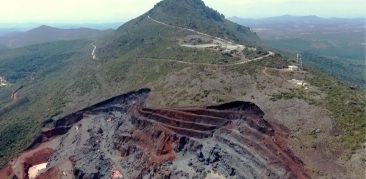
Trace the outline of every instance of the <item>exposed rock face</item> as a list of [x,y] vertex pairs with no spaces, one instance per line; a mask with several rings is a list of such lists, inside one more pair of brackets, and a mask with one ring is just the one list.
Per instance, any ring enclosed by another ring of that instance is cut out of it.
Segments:
[[[268,122],[263,119],[264,114],[260,108],[253,103],[237,101],[221,105],[198,108],[156,109],[145,107],[144,102],[149,92],[148,88],[139,91],[116,97],[66,117],[56,122],[55,130],[69,128],[68,132],[61,136],[55,153],[48,160],[47,171],[39,176],[39,178],[138,178],[206,178],[209,174],[232,178],[308,178],[301,161],[293,155],[286,145],[286,134],[283,128],[273,123]],[[46,141],[51,137],[44,134],[41,141]],[[32,146],[37,148],[37,143]]]

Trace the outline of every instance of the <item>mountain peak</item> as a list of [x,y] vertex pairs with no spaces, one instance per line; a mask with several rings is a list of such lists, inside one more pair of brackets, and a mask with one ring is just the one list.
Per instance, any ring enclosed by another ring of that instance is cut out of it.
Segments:
[[55,27],[53,27],[46,25],[42,25],[36,28],[34,29],[55,29]]
[[[174,40],[174,44],[177,39],[181,39],[188,35],[200,34],[204,34],[228,40],[243,45],[257,45],[261,42],[256,33],[251,31],[250,28],[234,23],[228,20],[221,14],[215,10],[206,6],[202,0],[165,0],[156,4],[152,9],[140,16],[126,23],[117,29],[114,39],[110,43],[103,47],[99,48],[99,55],[103,52],[104,58],[110,58],[118,56],[121,51],[126,50],[126,51],[146,45],[148,48],[152,48],[150,44],[155,44],[162,41],[166,41],[170,43]],[[112,50],[116,54],[111,54]]]
[[205,3],[201,0],[163,0],[155,5],[152,9],[143,15],[139,19],[141,20],[149,16],[156,20],[170,25],[182,27],[195,30],[201,32],[206,33],[218,37],[232,40],[240,43],[247,44],[252,44],[260,41],[259,37],[247,27],[239,25],[230,21],[226,19],[224,15],[213,9],[205,5]]
[[224,15],[221,14],[215,10],[212,9],[206,6],[204,2],[201,0],[164,0],[156,4],[154,8],[148,12],[150,16],[151,15],[157,18],[160,16],[166,15],[168,19],[169,18],[178,18],[178,17],[187,19],[201,17],[201,18],[205,18],[205,20],[220,22],[224,21],[225,19]]
[[185,5],[197,7],[204,7],[206,6],[204,2],[201,0],[163,0],[156,4],[154,8],[164,5],[169,5],[167,4],[179,6],[180,5]]
[[35,28],[28,31],[29,32],[46,32],[58,30],[59,29],[51,26],[43,25],[42,25],[40,26]]

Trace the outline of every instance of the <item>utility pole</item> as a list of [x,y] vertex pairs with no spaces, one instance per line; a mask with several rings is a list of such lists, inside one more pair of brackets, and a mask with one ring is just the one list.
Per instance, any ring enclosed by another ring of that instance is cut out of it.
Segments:
[[302,56],[298,53],[297,54],[297,63],[299,67],[300,70],[304,69],[303,68]]
[[[301,54],[297,53],[297,58],[296,56],[298,67],[299,65],[299,70],[301,70],[302,72],[303,68],[303,63]],[[306,79],[306,72],[301,73],[303,74],[301,80],[301,85],[303,88],[304,86],[306,90],[308,88],[306,87],[305,86],[304,80]]]

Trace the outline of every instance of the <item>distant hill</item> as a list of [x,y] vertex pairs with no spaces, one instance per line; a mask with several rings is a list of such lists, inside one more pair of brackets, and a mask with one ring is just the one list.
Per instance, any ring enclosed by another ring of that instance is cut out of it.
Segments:
[[107,30],[103,31],[92,29],[87,28],[69,29],[62,29],[44,25],[28,31],[11,35],[7,35],[0,38],[0,44],[8,47],[12,48],[30,45],[55,41],[64,40],[90,39],[95,39],[101,36],[108,34],[112,32],[112,30]]
[[0,49],[7,49],[7,47],[6,46],[0,45]]
[[17,29],[9,28],[0,28],[0,37],[11,35],[13,35],[17,33],[19,31]]
[[116,29],[121,26],[124,22],[112,22],[110,23],[91,23],[73,24],[56,24],[52,25],[52,26],[60,28],[72,29],[81,27],[93,29],[102,30],[112,29]]
[[277,16],[264,18],[249,18],[231,17],[228,19],[234,22],[238,23],[242,25],[253,26],[251,25],[278,24],[289,24],[293,25],[298,24],[296,25],[311,24],[332,24],[336,23],[338,24],[343,23],[347,23],[360,24],[365,23],[365,19],[361,18],[326,18],[315,16],[316,15],[302,16],[285,15],[281,16]]
[[[364,78],[365,61],[366,57],[365,50],[365,42],[364,40],[366,31],[365,26],[366,19],[362,18],[324,18],[316,16],[297,16],[286,15],[259,19],[252,19],[233,17],[230,19],[240,24],[249,26],[260,35],[263,41],[274,48],[294,54],[297,53],[304,53],[304,63],[338,78],[356,85],[365,87],[366,85]],[[349,73],[346,71],[352,71],[355,73]]]

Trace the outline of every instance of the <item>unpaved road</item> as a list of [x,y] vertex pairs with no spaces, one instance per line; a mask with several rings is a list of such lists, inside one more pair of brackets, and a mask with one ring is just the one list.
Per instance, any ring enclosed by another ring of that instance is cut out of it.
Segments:
[[209,35],[209,34],[204,33],[191,29],[183,27],[176,26],[167,24],[163,22],[161,22],[152,18],[149,15],[148,18],[149,19],[153,21],[162,25],[174,28],[181,29],[196,33],[200,35],[212,38],[218,40],[225,42],[229,44],[233,44],[238,45],[231,41],[217,37]]
[[97,59],[96,58],[95,51],[97,47],[96,46],[94,43],[90,44],[94,47],[93,48],[91,55],[93,60]]
[[19,92],[23,87],[24,89],[24,85],[21,85],[21,86],[17,88],[13,91],[11,95],[11,99],[14,101],[17,100],[18,96],[17,96]]
[[213,66],[230,66],[241,65],[250,62],[263,59],[264,58],[274,55],[274,53],[269,51],[269,54],[268,54],[264,56],[249,60],[241,60],[238,62],[230,64],[221,64],[203,63],[197,63],[184,61],[171,59],[156,58],[140,57],[136,59],[156,60],[157,60],[169,62],[182,63],[180,64],[196,65]]
[[[217,37],[212,36],[208,34],[204,33],[191,29],[177,26],[171,25],[165,23],[152,18],[148,15],[148,19],[152,21],[165,26],[189,31],[203,36],[211,38],[226,46],[226,47],[230,47],[230,49],[237,49],[240,51],[245,49],[245,45],[237,44],[231,41]],[[268,50],[268,54],[261,57],[256,58],[252,59],[244,59],[244,58],[238,62],[230,64],[217,64],[203,63],[199,63],[189,62],[172,59],[152,58],[137,58],[140,59],[157,60],[161,60],[170,62],[174,62],[183,64],[196,65],[216,66],[228,66],[239,65],[258,60],[260,60],[267,57],[272,56],[276,53],[269,51]],[[191,47],[187,45],[183,46],[189,47]]]
[[149,16],[148,15],[148,19],[159,24],[170,27],[178,29],[180,29],[192,32],[206,37],[211,38],[224,44],[227,46],[236,46],[233,48],[237,48],[240,49],[240,48],[244,49],[246,47],[243,45],[237,44],[229,40],[223,39],[218,37],[212,36],[208,34],[191,29],[183,27],[176,26],[167,24],[165,23],[154,19]]

